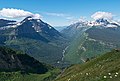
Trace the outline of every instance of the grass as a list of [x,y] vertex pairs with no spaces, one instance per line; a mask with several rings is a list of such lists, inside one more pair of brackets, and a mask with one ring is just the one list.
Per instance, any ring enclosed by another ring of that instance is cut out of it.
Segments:
[[[11,48],[4,47],[0,47],[0,58],[1,56],[0,61],[0,81],[51,81],[60,73],[60,69],[56,68],[46,64],[42,63],[41,63],[33,58],[33,57],[28,56],[28,55],[18,51],[10,49]],[[13,58],[11,57],[12,55],[13,57]]]
[[31,74],[33,73],[25,74],[21,74],[21,72],[20,71],[16,72],[1,72],[0,75],[0,81],[51,81],[59,74],[60,70],[59,69],[55,69],[53,70],[52,70],[44,74]]
[[[88,62],[87,63],[74,65],[69,68],[66,70],[65,71],[56,81],[119,81],[120,79],[120,56],[120,52],[116,52],[114,49],[114,51],[107,53],[106,54],[99,57]],[[118,74],[119,73],[118,75],[117,73],[117,78],[115,75],[116,75],[116,71]],[[106,78],[103,77],[106,76]],[[110,72],[110,76],[109,74]]]

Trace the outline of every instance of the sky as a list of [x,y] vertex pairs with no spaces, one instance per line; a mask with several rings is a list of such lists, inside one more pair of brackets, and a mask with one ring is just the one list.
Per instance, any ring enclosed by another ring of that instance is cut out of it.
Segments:
[[[11,9],[22,10],[25,11],[25,13],[23,12],[24,14],[22,14],[22,11],[19,12],[19,13],[17,11],[14,13],[14,10],[13,10],[13,13],[12,13],[14,16],[16,16],[15,18],[12,16],[12,19],[19,19],[19,17],[24,17],[27,16],[29,14],[29,15],[34,15],[38,17],[39,16],[44,21],[50,24],[50,25],[52,25],[52,26],[65,26],[71,24],[73,22],[79,20],[79,19],[87,19],[87,20],[91,20],[95,18],[91,18],[91,15],[93,15],[94,14],[95,15],[95,12],[97,15],[98,13],[96,13],[96,12],[105,12],[109,14],[112,14],[112,16],[114,16],[114,19],[117,19],[117,20],[120,19],[120,0],[0,0],[0,13],[2,13],[0,14],[1,16],[0,17],[3,18],[3,17],[6,17],[7,18],[11,17],[11,14],[8,14],[11,13],[12,10]],[[5,11],[5,10],[3,11],[3,7],[4,9],[9,9]],[[10,15],[9,17],[7,17],[8,15]],[[19,15],[16,15],[16,14],[19,14]],[[19,14],[21,12],[21,14]],[[20,16],[22,14],[22,16]],[[104,14],[104,13],[101,13]],[[40,14],[40,15],[37,15]]]

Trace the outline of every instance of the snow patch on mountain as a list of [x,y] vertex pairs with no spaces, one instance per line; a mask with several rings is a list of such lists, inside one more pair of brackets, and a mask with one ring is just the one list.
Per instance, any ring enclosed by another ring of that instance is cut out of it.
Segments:
[[120,27],[120,22],[118,22],[113,19],[114,15],[113,14],[108,12],[103,12],[99,11],[95,13],[90,17],[94,19],[92,21],[88,21],[84,19],[81,19],[76,22],[72,23],[75,25],[75,23],[77,28],[86,26],[91,27],[96,26],[109,28],[107,27]]
[[109,24],[105,27],[118,27],[115,25]]
[[85,22],[81,21],[80,21],[74,24],[77,28],[82,27],[87,27],[85,26],[91,27],[96,26],[109,28],[107,27],[119,27],[120,25],[120,23],[116,22],[118,21],[110,20],[112,21],[105,19],[101,18],[103,19],[99,19],[91,21],[83,21]]

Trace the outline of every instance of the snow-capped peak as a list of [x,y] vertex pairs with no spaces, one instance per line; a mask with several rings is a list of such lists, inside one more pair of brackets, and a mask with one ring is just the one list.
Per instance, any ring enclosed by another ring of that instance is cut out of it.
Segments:
[[33,21],[40,23],[41,21],[41,19],[33,17],[34,16],[30,16],[26,17],[23,21],[20,22],[23,23],[28,21],[31,22],[35,22]]
[[71,26],[74,25],[74,27],[78,28],[88,26],[88,21],[76,21],[78,22],[73,22],[75,23],[71,24]]
[[101,18],[103,19],[97,19],[96,22],[100,24],[106,25],[109,24],[108,20],[106,19]]
[[120,25],[120,24],[115,21],[111,20],[112,21],[105,19],[101,18],[103,19],[98,19],[94,21],[89,21],[88,26],[95,26],[108,27],[119,27]]
[[26,17],[26,19],[30,20],[34,19],[32,20],[40,20],[39,14],[38,16],[37,13],[35,17],[35,15]]
[[80,21],[73,24],[71,25],[75,25],[78,29],[78,27],[85,27],[86,26],[91,27],[96,26],[109,28],[107,27],[119,27],[120,25],[120,23],[117,22],[113,20],[109,20],[102,18],[100,19],[99,19],[91,21]]

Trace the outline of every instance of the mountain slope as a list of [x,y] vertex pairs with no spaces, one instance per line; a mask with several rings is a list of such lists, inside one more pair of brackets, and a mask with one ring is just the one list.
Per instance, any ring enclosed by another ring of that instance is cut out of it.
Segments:
[[[34,19],[30,16],[26,18],[22,21],[21,20],[21,24],[25,26],[25,27],[30,27],[34,29],[34,30],[42,36],[46,38],[48,37],[51,38],[56,38],[60,36],[60,33],[51,26],[48,24],[44,22],[40,19]],[[26,29],[27,29],[28,28],[26,28]]]
[[55,78],[55,76],[59,73],[59,69],[54,68],[50,66],[39,62],[32,57],[28,56],[28,55],[23,53],[19,51],[15,51],[9,48],[4,47],[0,47],[0,81],[22,81],[20,80],[29,81],[41,81],[50,80],[54,78]]
[[103,25],[99,26],[88,26],[85,24],[81,22],[80,23],[76,23],[72,25],[71,25],[64,30],[63,29],[63,34],[70,39],[70,41],[68,47],[68,48],[65,53],[64,60],[65,61],[69,61],[69,63],[73,64],[77,63],[81,63],[85,62],[87,58],[90,58],[98,56],[101,54],[103,54],[111,50],[111,49],[118,48],[120,47],[120,42],[119,44],[120,40],[119,36],[120,34],[120,29],[119,25],[118,27],[104,27]]
[[68,68],[62,73],[60,77],[58,77],[56,81],[119,81],[120,79],[120,67],[119,69],[120,65],[120,50],[118,49],[116,49],[101,56],[92,60],[80,65],[81,64],[74,65]]
[[1,71],[4,71],[2,72],[6,71],[10,72],[8,71],[22,71],[36,73],[44,73],[48,71],[47,67],[43,64],[38,62],[38,61],[31,57],[26,54],[18,52],[15,51],[5,47],[0,47],[0,63],[1,61],[0,66]]

